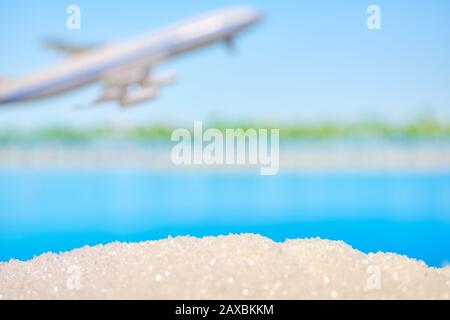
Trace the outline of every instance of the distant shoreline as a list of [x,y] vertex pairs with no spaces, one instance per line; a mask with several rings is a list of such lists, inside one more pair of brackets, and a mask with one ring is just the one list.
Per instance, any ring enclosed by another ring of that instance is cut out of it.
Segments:
[[[85,146],[6,146],[0,147],[0,170],[29,169],[43,170],[52,169],[76,170],[107,169],[157,170],[180,171],[252,171],[254,167],[245,165],[225,166],[193,166],[175,166],[170,159],[171,145],[153,146],[109,146],[105,147]],[[280,172],[315,171],[348,171],[445,171],[450,171],[450,145],[410,146],[382,145],[378,146],[338,145],[321,145],[317,146],[280,146]]]

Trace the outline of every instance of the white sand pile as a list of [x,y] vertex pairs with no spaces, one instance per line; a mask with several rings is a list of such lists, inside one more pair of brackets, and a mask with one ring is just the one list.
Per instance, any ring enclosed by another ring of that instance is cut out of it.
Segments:
[[131,244],[115,243],[104,246],[87,247],[60,254],[45,254],[27,262],[11,261],[0,265],[0,299],[102,299],[106,298],[143,299],[292,299],[351,299],[355,298],[450,299],[450,267],[440,269],[428,267],[422,262],[393,254],[380,253],[367,255],[353,249],[344,243],[317,239],[295,240],[278,243],[257,235],[232,235],[217,237],[208,237],[201,239],[190,237],[170,238],[166,240]]

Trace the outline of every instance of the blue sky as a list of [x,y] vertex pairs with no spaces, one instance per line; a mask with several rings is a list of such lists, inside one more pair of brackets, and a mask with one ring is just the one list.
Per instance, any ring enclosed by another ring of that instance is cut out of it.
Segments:
[[[138,0],[118,1],[101,0],[43,1],[17,0],[0,3],[0,33],[2,44],[0,55],[0,75],[14,76],[60,61],[63,57],[42,47],[39,40],[48,37],[63,38],[70,42],[92,44],[125,39],[206,11],[235,4],[250,4],[263,11],[266,16],[265,22],[237,40],[237,52],[230,55],[222,44],[164,63],[156,69],[176,71],[179,80],[176,85],[163,89],[159,100],[130,110],[121,110],[114,105],[106,105],[101,109],[77,110],[73,106],[93,101],[97,96],[101,87],[96,85],[70,94],[30,104],[0,111],[0,127],[9,125],[118,123],[125,125],[140,122],[186,122],[216,118],[244,120],[297,120],[356,119],[375,116],[395,120],[404,120],[425,112],[432,112],[443,118],[450,118],[450,2],[446,0],[386,1],[377,0],[327,1],[214,1],[210,0],[178,1],[173,0],[159,1]],[[75,3],[81,7],[82,30],[70,31],[66,29],[66,7]],[[377,32],[366,29],[366,9],[371,3],[381,7],[382,29]]]

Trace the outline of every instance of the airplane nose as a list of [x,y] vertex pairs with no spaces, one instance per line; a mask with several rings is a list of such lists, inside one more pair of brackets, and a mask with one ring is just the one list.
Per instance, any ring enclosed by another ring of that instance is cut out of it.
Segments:
[[255,11],[253,15],[253,19],[255,23],[258,22],[262,21],[264,18],[264,14],[261,12]]
[[261,21],[263,18],[263,14],[261,11],[257,10],[254,8],[246,8],[246,15],[248,18],[248,20],[254,23]]
[[261,12],[254,9],[253,9],[248,12],[248,16],[249,22],[250,20],[252,24],[260,22],[264,18],[264,14]]
[[233,12],[233,16],[238,17],[238,19],[248,25],[256,24],[257,23],[261,21],[264,17],[263,13],[260,11],[252,7],[239,7],[238,9]]
[[264,18],[264,14],[261,12],[254,12],[251,18],[252,22],[253,23],[257,23],[263,20]]

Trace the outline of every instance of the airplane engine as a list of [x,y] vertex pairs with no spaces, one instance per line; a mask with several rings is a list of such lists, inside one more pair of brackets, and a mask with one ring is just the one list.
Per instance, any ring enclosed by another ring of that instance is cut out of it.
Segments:
[[119,99],[125,94],[126,90],[123,88],[113,87],[109,87],[111,88],[106,88],[102,93],[100,97],[96,100],[96,103],[100,103],[105,102],[118,100]]
[[154,86],[146,86],[136,90],[134,92],[130,92],[128,93],[119,100],[121,106],[123,107],[127,107],[144,102],[145,101],[151,100],[157,97],[158,93],[158,87]]
[[176,77],[175,73],[171,72],[167,72],[167,73],[160,74],[155,76],[148,76],[148,77],[144,79],[143,84],[146,86],[157,86],[159,87],[171,84],[175,82],[176,81]]

